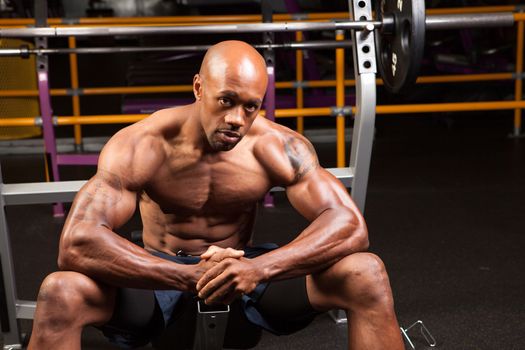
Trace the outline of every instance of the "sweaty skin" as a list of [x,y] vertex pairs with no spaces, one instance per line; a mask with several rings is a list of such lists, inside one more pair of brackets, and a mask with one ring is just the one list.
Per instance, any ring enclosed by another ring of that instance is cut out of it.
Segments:
[[[259,116],[267,84],[266,65],[260,54],[248,44],[238,41],[224,41],[209,49],[193,82],[195,102],[189,105],[161,110],[115,134],[101,152],[97,172],[77,194],[61,234],[58,263],[61,270],[47,277],[40,288],[30,349],[76,349],[80,347],[80,333],[85,324],[106,324],[113,312],[116,288],[176,289],[195,292],[208,303],[229,303],[243,293],[250,293],[258,283],[307,275],[307,292],[311,305],[318,310],[345,309],[349,318],[349,349],[401,349],[402,345],[387,274],[380,259],[372,254],[362,252],[368,248],[368,233],[363,217],[340,182],[319,165],[315,150],[307,139],[293,131]],[[284,186],[289,201],[310,223],[291,243],[253,259],[245,259],[240,249],[250,244],[258,201],[274,186]],[[129,220],[137,208],[137,202],[142,216],[145,250],[113,232]],[[158,258],[149,253],[154,251],[175,254],[180,251],[193,255],[202,255],[198,265],[184,265]],[[65,282],[76,298],[58,297]],[[71,311],[63,314],[64,303]]]

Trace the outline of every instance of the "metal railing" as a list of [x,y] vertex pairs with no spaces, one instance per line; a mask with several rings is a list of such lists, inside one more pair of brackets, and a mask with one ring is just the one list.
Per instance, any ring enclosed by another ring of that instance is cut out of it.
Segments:
[[[355,86],[355,79],[344,79],[344,49],[336,49],[336,80],[315,80],[305,81],[303,74],[303,50],[296,50],[296,81],[282,81],[275,84],[275,89],[294,89],[296,93],[296,109],[276,109],[276,118],[297,117],[297,129],[301,134],[304,130],[304,117],[315,116],[336,116],[337,142],[337,167],[343,167],[345,162],[344,116],[339,113],[344,105],[344,87]],[[514,128],[513,133],[516,137],[522,133],[522,102],[523,44],[525,14],[514,12],[514,19],[517,23],[516,58],[515,71],[480,74],[472,74],[424,76],[418,78],[417,84],[454,83],[484,81],[515,80],[514,101],[501,101],[453,103],[386,105],[377,106],[377,114],[455,111],[499,110],[514,109]],[[132,123],[146,117],[138,114],[82,116],[80,112],[80,96],[122,94],[145,94],[191,92],[191,85],[112,87],[91,87],[81,88],[79,84],[77,55],[72,52],[69,56],[71,89],[50,89],[50,96],[72,96],[72,116],[55,116],[55,125],[74,125],[75,145],[82,145],[82,134],[81,125],[90,124]],[[167,25],[210,24],[241,23],[258,23],[263,18],[259,15],[233,15],[231,16],[186,16],[164,17],[98,18],[61,19],[53,18],[48,20],[48,26],[118,26],[126,24],[149,26]],[[334,107],[304,108],[304,88],[335,87],[336,101]],[[342,12],[295,14],[276,14],[272,17],[275,22],[286,21],[308,21],[317,22],[348,18],[348,13]],[[427,14],[436,15],[517,11],[522,9],[516,6],[489,6],[458,8],[428,9]],[[23,126],[38,125],[41,121],[37,118],[0,118],[0,126]],[[34,26],[34,19],[0,19],[0,26],[9,28]],[[0,97],[19,97],[38,96],[39,90],[2,90]],[[68,37],[68,48],[76,48],[76,37]],[[302,32],[296,32],[296,41],[302,41]],[[382,85],[382,80],[378,79],[377,84]]]

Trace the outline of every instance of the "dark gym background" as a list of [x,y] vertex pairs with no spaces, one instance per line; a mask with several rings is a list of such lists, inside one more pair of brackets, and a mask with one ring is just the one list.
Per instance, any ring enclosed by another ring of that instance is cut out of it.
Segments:
[[[405,327],[419,319],[423,320],[438,342],[437,349],[510,350],[525,349],[525,229],[525,138],[509,137],[513,130],[513,111],[391,115],[378,115],[365,214],[370,234],[371,250],[382,257],[389,272],[400,324]],[[429,32],[421,75],[515,71],[516,29],[506,28]],[[53,218],[50,205],[7,207],[7,213],[15,260],[19,298],[34,301],[41,279],[56,268],[57,242],[63,219]],[[189,84],[201,58],[169,59],[170,54],[133,54],[79,55],[80,87],[167,84]],[[255,1],[227,1],[187,0],[169,1],[49,0],[49,17],[184,15],[242,13],[260,13],[260,4]],[[389,95],[379,87],[378,104],[514,100],[514,80],[493,82],[418,85],[408,96]],[[322,315],[307,329],[288,337],[276,337],[266,333],[256,349],[345,349],[346,326],[337,325],[326,315]],[[44,181],[43,154],[30,142],[0,142],[0,157],[4,183]],[[260,208],[255,240],[284,243],[293,238],[307,223],[292,210],[283,194],[277,194],[275,208]],[[97,38],[78,40],[82,47],[213,43],[230,37],[214,35],[178,37],[176,43],[169,37]],[[188,95],[90,96],[81,98],[81,114],[117,114],[140,99],[158,98],[159,103]],[[305,125],[324,167],[335,167],[335,137],[320,137],[325,134],[335,135],[335,120],[326,118],[307,118]],[[69,88],[69,65],[67,56],[52,56],[50,60],[51,87]],[[2,17],[31,17],[33,4],[28,0],[4,0],[0,8]],[[347,1],[297,1],[301,12],[347,11]],[[334,51],[313,51],[320,79],[334,78]],[[435,1],[427,1],[427,8],[524,4],[519,1]],[[295,80],[295,72],[288,63],[293,52],[277,51],[277,80]],[[124,125],[82,127],[87,140],[104,140]],[[113,349],[95,329],[86,329],[83,339],[83,349]],[[62,180],[85,179],[94,173],[94,167],[61,166]],[[53,97],[53,108],[56,115],[71,115],[71,98]],[[72,127],[55,128],[63,143],[71,142]],[[140,218],[136,217],[119,232],[124,235],[140,227]],[[412,334],[417,349],[429,348],[416,330]],[[277,90],[277,100],[292,96],[295,91]],[[353,77],[351,55],[347,54],[347,78]],[[255,43],[261,41],[259,36],[234,36]],[[309,39],[329,37],[334,33],[311,33]],[[287,10],[281,1],[276,1],[274,10],[281,13]],[[49,46],[68,46],[64,40],[53,39]],[[278,119],[280,123],[295,128],[293,119]],[[466,48],[461,37],[470,35],[472,46]],[[32,323],[23,320],[22,329],[28,331]],[[330,95],[335,92],[327,89],[317,92]],[[276,38],[281,41],[291,40],[284,35]]]

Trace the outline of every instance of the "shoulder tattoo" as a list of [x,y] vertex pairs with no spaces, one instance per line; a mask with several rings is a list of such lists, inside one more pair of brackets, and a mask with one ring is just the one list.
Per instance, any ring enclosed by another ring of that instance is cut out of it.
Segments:
[[311,143],[307,141],[306,142],[296,137],[290,137],[292,136],[286,138],[284,145],[286,154],[294,171],[294,181],[295,183],[311,170],[315,168],[319,165],[315,150]]

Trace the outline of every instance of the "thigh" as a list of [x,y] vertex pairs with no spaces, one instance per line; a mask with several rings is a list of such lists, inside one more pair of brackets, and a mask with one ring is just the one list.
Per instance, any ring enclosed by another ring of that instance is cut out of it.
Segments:
[[106,325],[123,330],[136,331],[143,330],[150,327],[152,322],[159,313],[161,317],[161,313],[158,307],[153,290],[126,288],[121,288],[116,291],[115,305],[112,317]]
[[152,290],[130,289],[124,288],[118,290],[115,302],[115,307],[113,315],[109,322],[102,326],[98,327],[111,342],[122,348],[133,348],[146,345],[160,332],[164,331],[164,322],[162,317],[162,313],[159,308]]
[[311,305],[308,297],[306,283],[306,276],[280,281],[270,282],[264,292],[259,299],[257,306],[258,310],[264,318],[278,334],[288,334],[306,327],[315,317],[318,313]]

